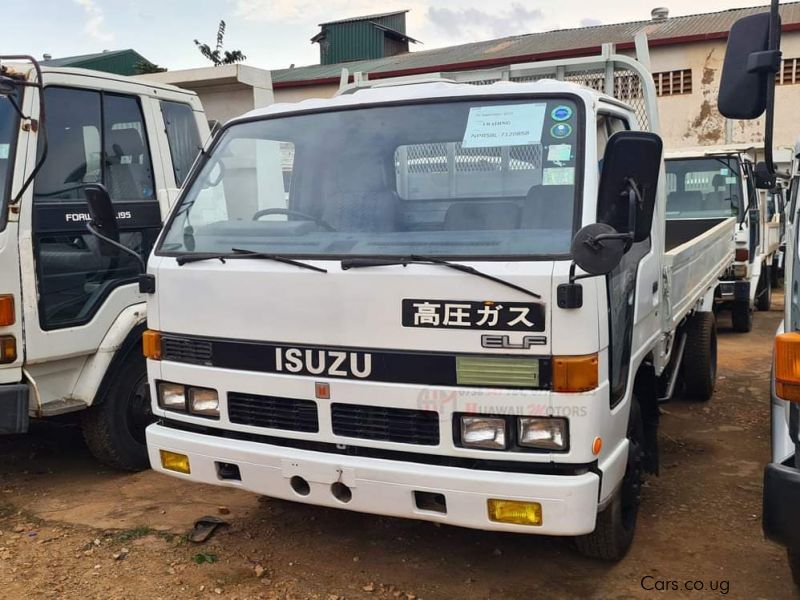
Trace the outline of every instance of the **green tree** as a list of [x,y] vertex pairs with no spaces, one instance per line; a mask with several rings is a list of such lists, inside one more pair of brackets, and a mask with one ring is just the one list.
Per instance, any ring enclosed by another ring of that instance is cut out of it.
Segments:
[[201,54],[216,66],[234,64],[244,61],[246,57],[241,50],[235,50],[229,51],[223,50],[223,46],[226,27],[225,21],[221,19],[218,29],[215,48],[212,50],[210,46],[195,39],[194,42]]
[[137,74],[146,74],[159,73],[167,71],[167,69],[156,64],[150,62],[146,60],[138,60],[134,65],[134,69]]

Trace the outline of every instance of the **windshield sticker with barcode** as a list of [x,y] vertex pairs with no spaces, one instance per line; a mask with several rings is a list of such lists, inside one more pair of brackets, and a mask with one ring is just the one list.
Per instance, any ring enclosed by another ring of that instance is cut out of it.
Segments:
[[574,185],[575,171],[573,167],[562,167],[560,168],[543,168],[543,174],[542,185],[547,186],[551,186]]
[[485,106],[471,107],[461,147],[468,148],[512,146],[538,144],[541,140],[546,110],[546,103],[533,103],[497,106]]

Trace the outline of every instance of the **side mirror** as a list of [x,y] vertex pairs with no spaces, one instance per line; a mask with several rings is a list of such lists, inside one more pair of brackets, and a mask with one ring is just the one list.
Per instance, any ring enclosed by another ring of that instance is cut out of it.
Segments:
[[721,114],[730,119],[754,119],[763,114],[767,106],[768,77],[772,77],[778,70],[780,62],[780,51],[770,51],[769,38],[771,19],[769,11],[742,18],[735,23],[729,33],[718,98],[718,107]]
[[627,232],[629,241],[627,247],[632,243],[644,241],[650,236],[662,156],[663,143],[659,136],[653,133],[634,131],[620,131],[611,136],[606,145],[598,193],[597,221],[610,226],[619,233]]
[[574,263],[587,273],[591,275],[603,275],[609,273],[619,264],[625,251],[627,241],[612,226],[602,223],[594,223],[583,227],[575,235],[572,241],[571,250]]
[[[140,255],[120,242],[119,230],[116,213],[107,190],[102,184],[89,184],[83,189],[87,200],[91,220],[86,226],[90,233],[101,240],[99,247],[102,256],[118,256],[120,252],[126,253],[137,260],[142,274],[146,274],[146,264]],[[142,290],[142,284],[140,280],[140,290]]]
[[756,164],[755,169],[755,187],[758,189],[772,190],[776,185],[776,178],[775,174],[771,173],[766,163],[762,161]]
[[119,253],[118,248],[107,240],[119,244],[120,239],[116,213],[107,190],[102,184],[90,184],[85,187],[84,191],[87,201],[91,220],[87,227],[91,233],[105,242],[100,244],[101,253],[105,256],[113,256]]

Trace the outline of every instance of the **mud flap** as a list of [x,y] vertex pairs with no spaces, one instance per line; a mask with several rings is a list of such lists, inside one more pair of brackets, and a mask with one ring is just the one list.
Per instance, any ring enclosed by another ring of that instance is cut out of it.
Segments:
[[647,473],[659,475],[659,460],[658,431],[660,416],[658,383],[653,366],[646,365],[641,367],[637,375],[634,386],[636,396],[639,401],[644,432],[644,468]]
[[0,386],[0,435],[23,433],[28,432],[29,422],[29,396],[30,392],[28,384],[6,384]]

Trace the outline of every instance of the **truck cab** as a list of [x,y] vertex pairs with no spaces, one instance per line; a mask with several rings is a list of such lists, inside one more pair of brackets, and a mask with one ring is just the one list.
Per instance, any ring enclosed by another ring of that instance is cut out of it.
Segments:
[[[574,537],[581,552],[597,558],[619,560],[632,543],[644,474],[657,471],[660,390],[669,398],[679,379],[696,400],[709,400],[714,388],[716,352],[713,299],[718,279],[730,263],[735,218],[721,218],[665,247],[663,165],[654,80],[642,64],[605,46],[601,57],[520,65],[498,70],[443,75],[441,81],[397,81],[346,89],[335,98],[272,106],[227,122],[199,163],[171,213],[147,266],[153,279],[144,344],[156,423],[146,429],[152,468],[183,480],[228,486],[307,503],[489,530]],[[611,94],[638,88],[630,103]],[[588,80],[608,93],[572,82]]]
[[772,272],[773,260],[777,266],[781,230],[779,200],[756,187],[755,160],[752,152],[744,148],[706,147],[668,152],[665,160],[667,176],[667,219],[692,219],[701,222],[705,219],[723,216],[737,218],[733,263],[721,280],[717,295],[717,310],[730,310],[734,330],[742,333],[752,330],[753,309],[768,310],[771,304]]
[[84,190],[88,184],[101,184],[107,189],[120,224],[122,243],[144,261],[149,253],[161,228],[162,217],[173,203],[209,131],[197,95],[175,87],[135,81],[106,73],[66,68],[41,68],[34,60],[11,57],[2,61],[0,108],[0,335],[3,351],[0,361],[0,432],[24,433],[30,417],[42,418],[80,411],[88,446],[102,460],[117,467],[133,469],[147,467],[143,430],[151,418],[140,338],[146,317],[144,297],[138,290],[139,262],[135,255],[110,256],[86,228],[90,218]]

